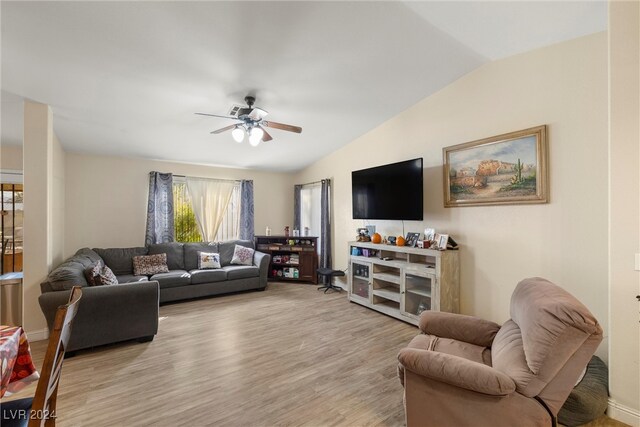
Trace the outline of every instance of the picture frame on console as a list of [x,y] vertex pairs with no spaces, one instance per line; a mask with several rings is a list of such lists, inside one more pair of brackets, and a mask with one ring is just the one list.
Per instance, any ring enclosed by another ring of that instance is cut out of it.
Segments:
[[449,235],[447,234],[436,234],[435,238],[436,248],[436,249],[441,250],[446,250],[449,239]]
[[547,203],[549,199],[547,157],[548,153],[547,126],[543,125],[531,128],[456,145],[443,148],[444,198],[444,207],[452,207],[494,205]]
[[433,228],[425,228],[424,233],[424,240],[428,241],[432,241],[435,240],[435,234],[436,236],[435,229]]
[[405,239],[406,243],[405,246],[412,247],[416,247],[416,245],[418,241],[420,236],[420,232],[408,232],[406,235]]

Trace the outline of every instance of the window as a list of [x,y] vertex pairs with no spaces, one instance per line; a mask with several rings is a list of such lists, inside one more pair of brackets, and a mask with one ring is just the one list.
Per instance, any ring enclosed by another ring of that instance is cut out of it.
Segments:
[[[199,242],[203,241],[187,189],[186,181],[181,177],[174,177],[173,184],[174,208],[174,220],[175,240],[178,242]],[[239,181],[235,186],[226,212],[221,224],[216,235],[215,241],[223,241],[237,239],[239,238],[241,190],[241,185]]]
[[187,191],[185,182],[174,178],[173,187],[174,209],[174,220],[175,240],[178,242],[200,242],[202,240]]
[[305,227],[309,227],[309,236],[318,236],[317,252],[320,253],[321,243],[320,245],[321,235],[321,184],[318,183],[311,184],[302,186],[300,193],[300,229],[301,235],[304,235]]

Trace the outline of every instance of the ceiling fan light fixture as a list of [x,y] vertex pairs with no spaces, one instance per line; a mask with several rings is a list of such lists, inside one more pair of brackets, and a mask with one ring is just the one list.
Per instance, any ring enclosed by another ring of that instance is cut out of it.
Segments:
[[241,127],[237,126],[233,129],[232,134],[232,136],[234,140],[238,143],[240,143],[244,140],[245,132]]
[[250,145],[255,147],[258,146],[264,134],[263,130],[259,127],[254,127],[250,129],[249,134],[249,141]]
[[274,139],[265,129],[270,128],[297,133],[302,133],[302,127],[264,120],[268,113],[263,109],[253,106],[255,101],[255,97],[248,95],[245,99],[247,107],[234,106],[228,115],[222,115],[196,112],[195,114],[205,116],[236,120],[237,122],[212,131],[209,134],[220,134],[224,132],[231,131],[233,140],[240,144],[248,135],[249,143],[254,147],[258,146],[261,142],[267,142]]

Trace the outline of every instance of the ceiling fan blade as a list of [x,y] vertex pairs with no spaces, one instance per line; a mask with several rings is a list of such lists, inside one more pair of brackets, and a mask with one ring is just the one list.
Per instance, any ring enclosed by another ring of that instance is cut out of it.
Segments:
[[200,115],[214,117],[224,118],[236,120],[240,120],[237,117],[227,116],[213,114],[203,113],[202,113],[197,112],[193,114]]
[[276,122],[268,121],[263,121],[262,120],[261,125],[269,127],[278,129],[297,133],[301,133],[302,132],[302,128],[301,127],[284,124]]
[[262,141],[265,142],[270,141],[273,139],[271,135],[263,128],[261,127],[262,131],[263,129],[263,134]]
[[249,118],[255,121],[258,121],[264,118],[268,113],[267,111],[261,109],[256,107],[252,109],[252,110],[248,115]]
[[238,125],[235,124],[233,124],[228,126],[209,132],[212,134],[218,134],[234,128]]

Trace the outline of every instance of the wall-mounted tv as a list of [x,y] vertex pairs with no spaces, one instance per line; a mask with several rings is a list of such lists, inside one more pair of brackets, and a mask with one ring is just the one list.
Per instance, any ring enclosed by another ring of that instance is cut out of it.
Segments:
[[423,220],[423,157],[405,161],[352,172],[352,187],[353,219],[404,220]]

